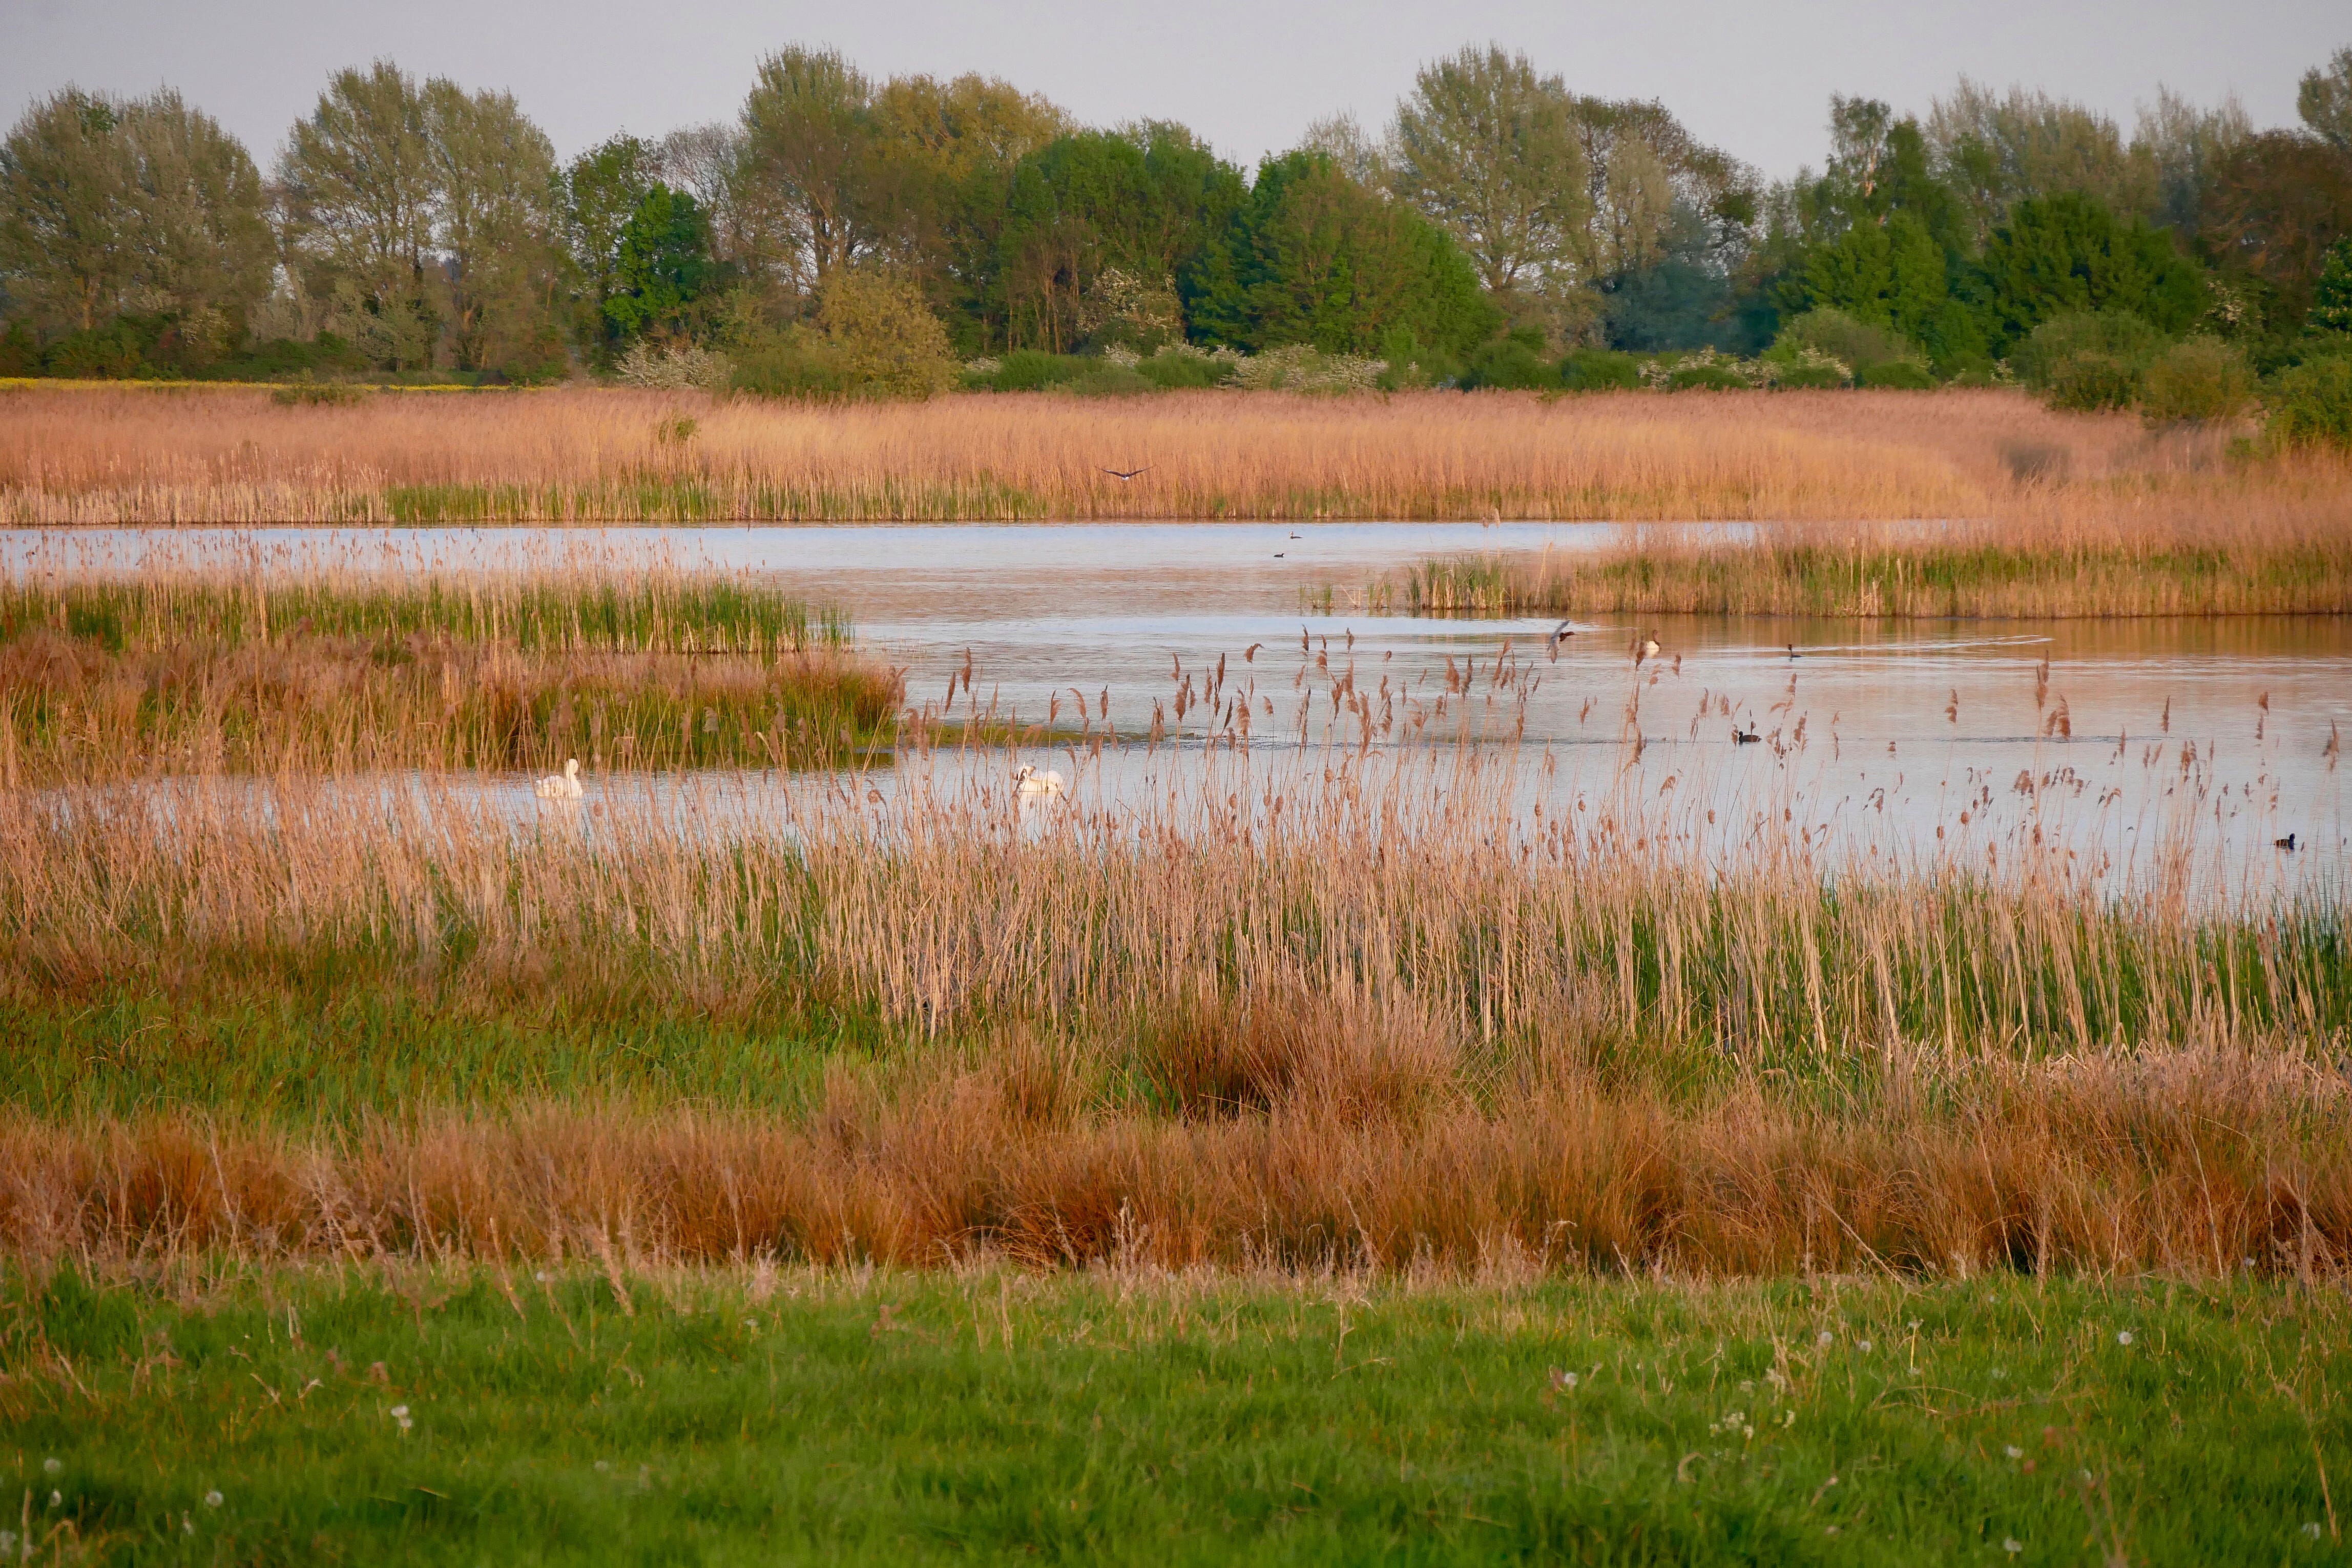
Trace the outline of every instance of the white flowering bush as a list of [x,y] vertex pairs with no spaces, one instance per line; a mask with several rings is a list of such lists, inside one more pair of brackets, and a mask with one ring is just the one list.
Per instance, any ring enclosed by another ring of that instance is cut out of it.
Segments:
[[658,347],[640,340],[615,366],[616,377],[625,384],[660,390],[698,389],[716,392],[729,385],[734,367],[725,355],[688,343]]
[[1389,368],[1385,360],[1358,356],[1323,353],[1307,345],[1292,345],[1237,359],[1233,374],[1235,384],[1249,390],[1283,390],[1315,392],[1352,392],[1376,390],[1379,378]]

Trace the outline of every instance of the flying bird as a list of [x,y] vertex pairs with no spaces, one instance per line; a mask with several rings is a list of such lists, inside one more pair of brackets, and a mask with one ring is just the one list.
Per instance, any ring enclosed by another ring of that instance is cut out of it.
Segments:
[[1105,467],[1101,471],[1124,482],[1130,481],[1143,473],[1149,471],[1151,465],[1148,465],[1132,471],[1122,471]]

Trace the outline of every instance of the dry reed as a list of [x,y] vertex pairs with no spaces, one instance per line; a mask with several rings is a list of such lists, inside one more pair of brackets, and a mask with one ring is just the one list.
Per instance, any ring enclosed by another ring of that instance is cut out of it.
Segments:
[[[2343,521],[2347,468],[2331,459],[2233,465],[2217,436],[2148,434],[2131,417],[2053,413],[2016,392],[1538,396],[1430,392],[1346,400],[1214,392],[1086,402],[1045,394],[957,396],[921,405],[820,407],[613,390],[374,398],[353,405],[279,407],[258,390],[20,387],[0,391],[0,522],[18,524],[820,519],[1361,518],[1874,519],[2060,514],[2126,519],[2146,507],[2243,507],[2258,514]],[[1101,469],[1142,464],[1149,475],[1123,484]]]

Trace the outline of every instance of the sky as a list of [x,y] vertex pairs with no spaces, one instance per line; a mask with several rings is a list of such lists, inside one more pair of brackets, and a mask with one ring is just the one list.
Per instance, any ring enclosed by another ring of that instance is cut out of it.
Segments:
[[2157,0],[2093,5],[2060,0],[0,0],[0,112],[11,124],[35,99],[67,83],[131,95],[171,84],[243,138],[265,168],[332,69],[388,56],[414,73],[511,90],[566,157],[622,129],[646,136],[735,114],[762,54],[789,43],[832,45],[874,76],[979,71],[1045,94],[1088,123],[1176,119],[1243,163],[1295,144],[1311,120],[1343,110],[1377,130],[1423,63],[1473,43],[1517,48],[1580,93],[1663,99],[1696,134],[1779,178],[1822,159],[1826,102],[1832,92],[1875,97],[1919,112],[1964,73],[1998,88],[2018,82],[2083,101],[2129,125],[2160,83],[2205,103],[2234,90],[2258,126],[2293,124],[2296,78],[2352,40],[2352,8],[2340,0]]

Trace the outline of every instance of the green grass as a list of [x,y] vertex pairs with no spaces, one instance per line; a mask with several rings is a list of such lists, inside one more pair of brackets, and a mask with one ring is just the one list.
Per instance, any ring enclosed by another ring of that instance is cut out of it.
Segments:
[[1848,619],[2345,613],[2352,609],[2352,546],[2250,538],[2231,548],[1924,544],[1899,548],[1773,543],[1701,549],[1630,549],[1582,560],[1534,564],[1495,558],[1439,559],[1409,569],[1402,585],[1405,603],[1416,612],[1759,614]]
[[731,1272],[605,1278],[591,1269],[254,1270],[192,1262],[138,1285],[7,1280],[0,1494],[26,1500],[0,1526],[34,1525],[36,1562],[77,1542],[107,1560],[135,1563],[1370,1562],[2194,1563],[2345,1562],[2318,1466],[2341,1488],[2352,1431],[2341,1394],[2352,1364],[2342,1297],[2273,1287],[1969,1281],[1920,1289],[1832,1279],[1703,1288],[1606,1281],[1416,1290],[1326,1281]]

